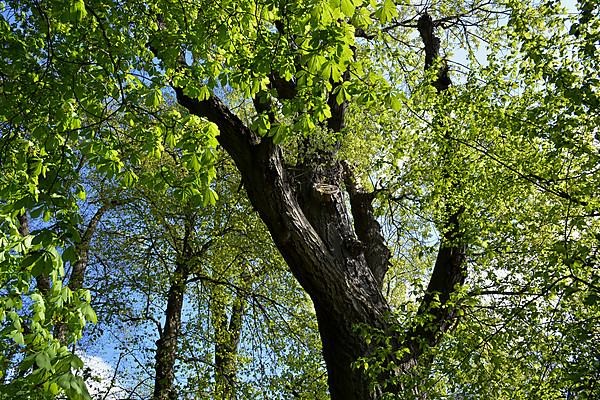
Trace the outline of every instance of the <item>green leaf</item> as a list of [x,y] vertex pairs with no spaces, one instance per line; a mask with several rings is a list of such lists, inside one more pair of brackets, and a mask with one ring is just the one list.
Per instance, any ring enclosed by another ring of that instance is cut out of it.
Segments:
[[195,154],[191,154],[189,159],[189,163],[188,164],[193,171],[195,172],[199,172],[200,170],[201,165],[197,155]]
[[399,96],[392,93],[390,93],[386,95],[385,99],[386,101],[395,112],[399,112],[400,111],[402,107],[402,103]]
[[384,24],[390,22],[394,18],[398,16],[398,12],[395,4],[393,0],[385,0],[380,8],[376,10],[375,15],[380,21],[380,22]]
[[50,221],[50,218],[51,220],[53,214],[52,213],[50,210],[44,210],[43,217],[43,221],[46,222]]
[[50,359],[47,353],[43,351],[41,352],[36,354],[35,359],[35,361],[38,367],[44,369],[48,371],[52,370]]
[[48,275],[52,272],[53,268],[53,263],[52,256],[48,252],[44,251],[40,253],[41,255],[31,267],[31,274],[35,277]]
[[81,309],[82,313],[88,321],[94,324],[98,323],[97,322],[97,316],[95,312],[89,303],[86,302],[82,304]]
[[209,205],[214,206],[218,200],[218,196],[216,192],[211,188],[207,188],[207,189],[204,194],[203,203],[205,207]]
[[42,303],[43,305],[43,297],[38,293],[34,293],[29,297],[36,303]]
[[367,8],[365,7],[366,8],[361,8],[356,11],[352,19],[353,22],[355,26],[359,28],[364,29],[368,28],[373,22],[372,17],[371,19],[371,14]]
[[78,185],[76,195],[80,200],[85,201],[87,197],[86,192],[83,186],[82,185]]
[[58,385],[62,388],[65,389],[69,389],[72,377],[72,374],[68,373],[67,373],[60,376],[59,377],[57,381]]
[[52,383],[49,383],[48,391],[51,395],[56,396],[59,392],[60,390],[58,384],[54,382],[50,382]]
[[351,99],[351,97],[346,88],[346,85],[342,84],[343,85],[339,85],[334,91],[334,94],[336,94],[336,101],[338,105],[340,105],[345,101],[347,101]]
[[82,0],[76,0],[71,3],[70,8],[70,13],[72,20],[77,22],[81,21],[85,18],[87,14],[87,10],[86,10],[84,1]]
[[340,4],[342,12],[348,17],[352,17],[354,14],[356,8],[353,2],[353,0],[341,0],[341,4]]
[[334,15],[334,10],[329,3],[325,2],[319,2],[313,9],[311,14],[314,19],[323,25],[328,25],[332,22]]
[[74,354],[72,354],[70,358],[70,364],[71,368],[76,370],[81,369],[84,367],[84,363],[81,359],[81,358]]
[[45,254],[43,251],[37,251],[31,254],[30,254],[23,259],[21,263],[21,268],[26,269],[32,268],[37,263],[41,262]]
[[264,136],[267,135],[271,127],[271,122],[270,124],[269,116],[265,114],[261,114],[259,115],[258,115],[254,122],[253,121],[252,127],[260,136]]
[[289,129],[286,125],[282,124],[276,124],[272,130],[273,134],[272,139],[274,144],[280,144],[285,140],[289,133]]
[[171,130],[169,130],[166,135],[165,138],[165,143],[169,148],[173,148],[175,147],[177,142],[175,136]]
[[127,187],[132,187],[137,182],[139,178],[136,173],[130,170],[128,170],[124,172],[122,176],[122,180],[123,184]]
[[328,80],[331,78],[334,82],[338,82],[341,80],[342,74],[338,64],[330,60],[325,63],[321,72],[321,74],[324,78]]
[[10,332],[9,337],[13,339],[17,345],[25,345],[25,343],[23,335],[20,331],[16,330],[14,330]]
[[73,116],[68,119],[67,128],[71,130],[76,130],[81,128],[82,124],[81,119],[76,116]]
[[67,246],[64,250],[62,254],[62,258],[64,262],[74,263],[77,259],[77,254],[75,251],[75,247],[73,246]]
[[207,100],[210,98],[211,94],[210,89],[205,85],[204,85],[199,88],[198,96],[197,94],[198,101],[199,100]]
[[159,88],[155,89],[146,96],[146,106],[152,108],[156,108],[161,104],[163,100],[163,96],[161,91]]
[[308,60],[307,66],[310,73],[317,74],[321,71],[323,65],[326,61],[325,57],[319,54],[313,54]]

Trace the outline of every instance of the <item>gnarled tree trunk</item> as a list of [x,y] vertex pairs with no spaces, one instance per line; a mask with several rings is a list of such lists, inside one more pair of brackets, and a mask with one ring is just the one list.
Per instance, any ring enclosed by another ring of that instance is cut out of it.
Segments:
[[[295,277],[310,296],[315,307],[326,365],[331,396],[335,400],[364,400],[377,398],[368,381],[352,364],[360,357],[368,356],[370,349],[354,327],[361,325],[386,330],[390,324],[390,308],[382,293],[382,282],[388,266],[390,254],[386,247],[371,206],[374,196],[362,192],[356,186],[349,170],[344,171],[343,165],[331,154],[323,153],[301,166],[302,173],[293,175],[284,165],[281,149],[268,138],[260,138],[253,132],[215,96],[202,101],[186,96],[182,87],[175,87],[178,102],[193,114],[206,118],[220,128],[219,142],[234,160],[241,174],[249,199],[270,231],[273,239]],[[458,214],[445,227],[448,232],[443,238],[427,292],[419,311],[432,314],[432,324],[425,328],[416,328],[398,347],[408,347],[411,351],[404,359],[395,361],[409,366],[421,353],[420,343],[435,344],[441,334],[449,328],[454,312],[443,307],[457,284],[464,282],[464,250],[458,234]],[[432,19],[425,13],[419,21],[419,29],[426,48],[426,69],[439,55],[439,39],[434,36]],[[341,131],[344,121],[344,104],[338,106],[330,95],[332,116],[327,123],[329,129]],[[446,68],[440,71],[435,86],[441,92],[450,84]],[[353,219],[352,223],[344,199],[343,190],[348,191]],[[442,303],[440,307],[431,307],[436,292]],[[256,109],[260,112],[260,104],[255,100]]]

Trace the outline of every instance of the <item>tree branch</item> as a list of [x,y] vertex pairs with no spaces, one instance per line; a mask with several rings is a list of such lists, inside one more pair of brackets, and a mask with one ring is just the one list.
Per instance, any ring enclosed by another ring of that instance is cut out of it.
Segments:
[[418,318],[423,318],[427,321],[421,324],[413,331],[414,335],[413,346],[419,345],[422,341],[431,347],[438,342],[440,335],[449,330],[455,321],[457,307],[449,303],[452,294],[456,288],[464,283],[466,277],[465,258],[466,246],[461,242],[462,236],[459,226],[459,217],[465,208],[461,207],[451,215],[447,224],[448,231],[444,233],[436,259],[433,271],[424,297],[417,312]]
[[364,246],[364,252],[366,260],[380,288],[383,288],[383,279],[390,265],[391,252],[385,243],[385,239],[381,233],[381,226],[375,217],[372,203],[375,194],[365,192],[360,188],[355,180],[349,163],[343,162],[345,183],[350,200],[351,211],[353,216],[355,232],[358,238]]
[[107,211],[113,206],[117,205],[117,202],[111,202],[102,205],[95,213],[92,217],[82,235],[81,240],[76,246],[77,258],[70,275],[68,286],[71,290],[76,290],[81,288],[83,284],[85,272],[88,264],[89,256],[89,248],[91,241],[96,229],[97,225],[104,214]]
[[205,118],[219,127],[220,134],[218,138],[219,142],[235,161],[239,168],[252,168],[252,155],[255,149],[260,143],[260,138],[253,132],[215,96],[211,96],[209,99],[200,101],[184,94],[183,88],[179,87],[174,87],[178,103],[185,108],[192,114]]
[[[460,216],[464,211],[464,205],[454,206],[448,202],[445,207],[449,216],[443,227],[442,238],[430,280],[423,299],[417,313],[417,319],[424,319],[412,331],[409,338],[409,347],[412,354],[420,354],[423,343],[430,346],[436,345],[442,334],[449,330],[456,321],[457,307],[449,303],[452,294],[458,286],[464,283],[466,276],[465,260],[466,247],[464,243],[459,222]],[[426,70],[436,66],[436,61],[439,57],[440,47],[440,39],[434,34],[434,25],[430,16],[425,12],[418,21],[418,29],[425,47],[426,58],[425,63]],[[444,62],[442,65],[437,64],[439,71],[433,85],[440,92],[446,90],[451,83],[447,66]],[[444,170],[443,175],[445,179],[452,179],[443,166]],[[457,182],[450,182],[453,188],[457,187]]]
[[[431,17],[426,11],[425,11],[418,21],[417,28],[425,47],[425,71],[429,70],[440,57],[440,39],[436,36],[434,31],[435,25]],[[448,66],[444,60],[440,60],[441,64],[439,67],[437,74],[437,79],[433,82],[433,86],[440,92],[446,90],[451,84]]]

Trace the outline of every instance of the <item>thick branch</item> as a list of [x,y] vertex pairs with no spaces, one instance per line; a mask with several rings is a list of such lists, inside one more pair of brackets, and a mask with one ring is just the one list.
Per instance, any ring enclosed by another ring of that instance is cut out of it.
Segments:
[[[328,98],[328,105],[330,109],[331,116],[327,121],[327,127],[334,132],[340,132],[345,126],[345,119],[346,103],[345,101],[340,104],[339,105],[335,97],[337,96],[333,94],[333,90],[340,84],[335,84]],[[348,76],[347,71],[344,75],[345,80]]]
[[[460,216],[464,210],[463,205],[454,205],[448,200],[446,206],[449,217],[442,228],[443,234],[433,271],[424,297],[417,313],[417,318],[425,320],[412,331],[409,338],[409,346],[413,354],[420,354],[423,344],[431,346],[436,345],[442,334],[450,329],[456,319],[457,307],[448,303],[457,286],[463,284],[466,278],[465,255],[466,249],[459,223]],[[430,16],[425,12],[418,21],[418,29],[425,46],[425,70],[436,67],[435,61],[439,58],[440,46],[440,39],[434,34],[434,25]],[[447,67],[444,63],[438,66],[437,80],[432,83],[439,93],[446,90],[451,83]],[[442,165],[444,179],[453,180],[443,164]],[[451,181],[451,187],[455,189],[458,183]]]
[[[429,70],[436,62],[440,57],[440,39],[435,35],[434,31],[435,25],[431,17],[425,11],[419,19],[417,25],[418,30],[425,47],[425,70]],[[444,91],[452,84],[449,75],[449,71],[446,61],[439,59],[440,64],[437,73],[437,77],[433,84],[434,87],[440,92]]]
[[[279,75],[276,71],[272,71],[269,77],[270,81],[270,87],[275,88],[277,92],[278,98],[282,100],[285,99],[289,100],[295,97],[297,93],[297,88],[296,83],[292,80],[286,80]],[[283,36],[287,34],[284,21],[280,20],[275,21],[275,26],[280,35]],[[292,36],[289,40],[290,45],[296,48],[295,43],[295,36]],[[295,62],[297,70],[300,66],[299,61],[299,57],[296,57]]]
[[291,81],[287,81],[279,76],[278,74],[272,73],[269,78],[271,87],[276,89],[277,93],[279,99],[285,100],[289,100],[295,97],[297,92],[297,88],[295,82]]
[[255,134],[234,114],[217,98],[213,96],[206,100],[200,101],[184,94],[184,88],[174,87],[179,104],[186,108],[190,113],[205,118],[219,127],[220,134],[218,138],[219,142],[234,160],[240,170],[252,168],[252,156],[254,149],[259,145],[260,141],[259,137]]
[[465,258],[466,246],[462,241],[462,236],[459,226],[459,216],[464,211],[462,207],[451,215],[447,224],[448,231],[444,233],[437,256],[433,271],[424,297],[417,313],[418,318],[422,318],[426,321],[420,325],[412,332],[411,349],[418,353],[422,344],[430,346],[437,344],[441,335],[450,329],[456,321],[456,314],[458,307],[449,303],[452,294],[458,287],[464,283],[466,277]]
[[351,211],[353,216],[355,232],[358,238],[362,243],[364,247],[364,252],[366,260],[380,288],[383,286],[383,279],[390,265],[389,261],[391,256],[391,252],[385,243],[385,239],[381,233],[381,227],[375,216],[372,203],[374,199],[374,193],[368,193],[361,190],[356,183],[352,172],[348,164],[344,162],[345,178],[345,184],[350,200]]
[[[279,248],[293,244],[302,248],[301,253],[308,253],[314,264],[333,263],[332,256],[326,246],[307,220],[287,179],[284,169],[280,149],[269,141],[261,142],[257,135],[253,132],[216,97],[201,101],[186,96],[181,88],[175,88],[178,102],[191,113],[203,117],[216,124],[220,129],[219,142],[233,159],[240,172],[250,200],[269,228]],[[299,279],[305,288],[313,289],[317,285],[320,292],[328,292],[327,288],[323,281],[315,276],[310,276],[310,282],[306,281],[307,276]],[[302,258],[299,254],[297,259],[290,263],[294,273],[294,264],[302,264]],[[307,265],[298,265],[301,269],[305,269]],[[343,279],[340,275],[337,279]]]

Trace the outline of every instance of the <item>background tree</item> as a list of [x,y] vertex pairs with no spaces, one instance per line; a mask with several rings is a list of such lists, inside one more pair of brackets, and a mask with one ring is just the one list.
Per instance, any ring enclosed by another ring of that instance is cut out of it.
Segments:
[[[123,362],[135,364],[130,378],[118,373],[119,380],[127,383],[125,390],[136,396],[158,398],[248,398],[267,393],[267,386],[300,378],[316,382],[300,387],[281,388],[267,397],[284,397],[291,389],[298,395],[315,391],[308,396],[318,398],[324,394],[323,377],[319,358],[305,359],[319,348],[305,344],[315,340],[314,317],[305,297],[283,267],[282,262],[269,242],[266,232],[239,191],[239,180],[230,167],[222,167],[222,176],[217,180],[216,189],[222,196],[212,208],[178,200],[173,194],[186,172],[185,168],[170,162],[169,170],[180,171],[178,180],[164,183],[172,186],[165,192],[141,185],[120,194],[123,206],[111,214],[100,230],[93,253],[95,269],[89,278],[99,314],[103,316],[100,329],[122,343],[121,351],[130,352],[132,347],[142,347],[123,357]],[[279,359],[285,354],[287,358],[285,371]],[[252,372],[250,377],[238,378],[238,370],[245,376]],[[140,354],[144,346],[150,351],[146,355]],[[274,354],[272,358],[263,356],[262,352]],[[297,319],[298,323],[290,324],[289,319]],[[289,352],[288,345],[296,349]]]

